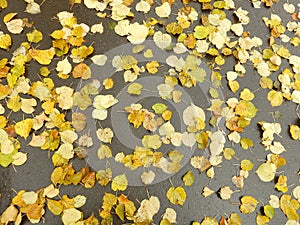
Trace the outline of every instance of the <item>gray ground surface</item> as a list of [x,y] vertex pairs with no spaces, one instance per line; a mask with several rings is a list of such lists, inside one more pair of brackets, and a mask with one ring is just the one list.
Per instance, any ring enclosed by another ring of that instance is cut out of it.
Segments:
[[[266,100],[267,91],[259,88],[259,76],[254,70],[251,65],[247,65],[247,72],[244,78],[239,80],[242,87],[247,87],[255,92],[254,103],[258,109],[258,113],[243,135],[250,138],[254,141],[254,146],[251,151],[242,150],[239,145],[235,145],[237,159],[229,161],[224,160],[220,167],[215,168],[216,176],[211,180],[187,164],[175,175],[168,180],[145,187],[129,187],[124,193],[132,199],[140,200],[147,197],[147,193],[158,196],[162,206],[154,220],[157,224],[165,208],[170,207],[174,208],[178,214],[177,224],[186,225],[194,221],[200,221],[205,215],[220,218],[221,215],[229,215],[233,212],[238,212],[246,225],[255,224],[255,214],[261,212],[262,203],[267,204],[271,194],[279,195],[272,183],[261,183],[255,173],[251,172],[249,178],[245,180],[245,188],[238,193],[233,194],[232,198],[228,201],[221,200],[216,194],[205,199],[201,194],[203,187],[208,185],[213,191],[225,186],[229,186],[235,190],[230,178],[238,173],[240,160],[249,159],[255,163],[254,171],[266,156],[266,152],[261,144],[261,132],[256,122],[263,121],[274,122],[271,112],[279,111],[283,115],[278,121],[283,126],[280,140],[288,151],[283,154],[287,161],[287,165],[280,170],[289,178],[288,185],[297,184],[299,178],[296,174],[300,165],[299,142],[291,139],[289,135],[288,125],[298,123],[296,112],[296,105],[290,102],[285,102],[281,107],[272,108]],[[14,190],[18,191],[22,189],[35,190],[47,186],[50,182],[50,174],[53,168],[48,152],[26,146],[24,151],[29,153],[27,163],[21,167],[17,167],[15,171],[12,167],[0,169],[0,213],[7,207],[11,199],[15,194]],[[82,6],[74,6],[71,10],[68,1],[52,0],[46,0],[42,7],[42,13],[34,16],[24,13],[25,3],[20,0],[9,0],[9,8],[0,12],[1,22],[1,31],[6,29],[2,21],[3,16],[9,12],[18,12],[20,18],[26,17],[35,22],[34,26],[46,36],[61,26],[52,18],[60,11],[67,10],[75,13],[79,22],[84,22],[90,25],[101,20],[95,16],[95,11],[89,10]],[[261,20],[264,15],[269,17],[272,12],[281,15],[284,21],[290,20],[282,9],[283,0],[271,9],[264,8],[258,9],[253,9],[249,1],[241,0],[236,0],[236,6],[245,8],[250,11],[251,24],[245,27],[254,35],[260,36],[266,42],[269,35],[268,30]],[[66,194],[70,196],[81,194],[88,197],[87,204],[82,208],[86,215],[97,214],[102,202],[102,196],[104,192],[110,192],[110,187],[104,188],[97,185],[91,190],[79,186],[73,187],[61,187],[61,194]],[[181,177],[190,169],[195,173],[195,182],[193,186],[185,188],[187,193],[186,203],[182,207],[173,205],[166,199],[165,194],[172,182],[174,186],[182,185]],[[116,35],[108,28],[108,24],[104,23],[105,35],[97,36],[88,35],[87,42],[94,42],[95,53],[104,53],[127,42],[125,38],[121,38]],[[242,215],[239,211],[239,198],[244,195],[253,195],[261,202],[256,212],[250,215]],[[47,210],[45,216],[44,225],[62,224],[59,216],[54,216]],[[274,218],[269,224],[283,225],[287,219],[278,208]],[[14,43],[12,49],[16,48],[25,39],[25,33],[17,36],[13,35]],[[50,38],[45,38],[39,48],[43,49],[51,45]],[[225,97],[234,96],[228,89],[224,81],[223,93]],[[229,61],[222,68],[226,71],[232,69],[234,62]],[[30,70],[35,71],[34,66],[28,71],[28,77],[34,77],[35,73]],[[85,161],[79,162],[75,161],[76,167],[85,166]],[[0,50],[0,57],[10,56],[5,51]],[[16,122],[23,115],[15,115]],[[299,49],[293,48],[292,52],[299,53]],[[121,222],[114,222],[114,224],[121,224]],[[29,224],[29,221],[22,224]]]

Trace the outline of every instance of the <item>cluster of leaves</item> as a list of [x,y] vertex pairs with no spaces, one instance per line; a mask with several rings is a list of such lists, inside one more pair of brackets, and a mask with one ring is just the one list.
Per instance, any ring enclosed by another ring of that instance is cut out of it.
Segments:
[[[0,224],[20,224],[24,215],[33,223],[39,223],[45,212],[45,205],[55,215],[60,215],[64,225],[84,225],[101,224],[93,214],[88,218],[78,209],[86,203],[86,197],[80,195],[70,198],[66,195],[59,197],[59,185],[82,185],[86,188],[93,188],[97,181],[102,187],[111,184],[111,191],[122,192],[126,190],[129,182],[125,174],[113,174],[112,169],[93,171],[87,167],[75,170],[71,161],[75,158],[84,159],[95,142],[88,133],[82,135],[87,123],[86,109],[93,106],[92,117],[100,122],[108,119],[108,110],[119,102],[114,95],[100,93],[100,89],[111,90],[114,86],[114,79],[92,80],[92,71],[86,60],[100,67],[110,62],[116,71],[122,71],[124,82],[129,82],[127,93],[138,97],[144,90],[142,85],[136,81],[140,75],[146,72],[154,76],[159,76],[160,65],[151,49],[146,49],[142,42],[152,38],[157,47],[173,53],[164,62],[169,68],[163,83],[159,84],[156,90],[162,99],[147,110],[140,104],[132,104],[125,108],[129,122],[134,128],[159,133],[142,136],[142,146],[137,146],[130,155],[119,151],[114,157],[111,148],[115,132],[109,127],[100,128],[95,132],[101,144],[97,153],[99,160],[113,159],[132,170],[142,167],[147,170],[139,177],[146,186],[154,181],[156,174],[149,168],[154,167],[165,173],[176,173],[181,167],[182,153],[174,148],[185,146],[192,148],[196,145],[201,150],[209,148],[210,156],[194,155],[190,162],[192,166],[212,179],[215,175],[215,167],[221,165],[223,158],[230,161],[235,155],[235,149],[226,147],[227,141],[238,144],[244,149],[251,149],[254,141],[242,135],[258,112],[253,102],[254,92],[247,88],[240,90],[239,80],[247,75],[246,64],[251,63],[260,76],[260,84],[263,89],[269,89],[267,98],[272,106],[281,106],[285,100],[300,104],[300,57],[291,53],[284,45],[289,42],[296,48],[300,42],[299,14],[293,4],[285,3],[283,7],[293,21],[283,25],[280,17],[273,13],[270,18],[262,17],[263,21],[270,30],[269,46],[262,50],[263,40],[246,31],[244,27],[250,23],[249,11],[236,7],[234,0],[197,0],[202,9],[208,13],[199,16],[198,10],[186,0],[176,14],[176,19],[172,21],[173,0],[158,3],[150,0],[142,0],[135,4],[131,0],[117,1],[70,0],[70,4],[80,4],[97,11],[97,16],[103,19],[110,17],[115,22],[112,28],[117,35],[126,37],[134,46],[132,50],[133,55],[115,56],[111,59],[102,54],[96,54],[92,45],[87,45],[86,36],[90,33],[101,35],[104,31],[102,23],[89,25],[79,22],[73,12],[61,11],[56,16],[62,28],[50,33],[52,45],[49,49],[34,48],[32,44],[41,42],[46,35],[34,28],[27,18],[19,18],[17,13],[9,13],[4,16],[3,21],[9,33],[0,32],[0,49],[10,51],[13,41],[12,35],[18,35],[28,29],[24,42],[12,52],[12,58],[0,58],[0,98],[6,105],[0,105],[0,166],[23,165],[27,159],[27,153],[23,153],[19,138],[26,140],[30,136],[29,146],[52,151],[52,162],[55,168],[51,175],[51,185],[36,191],[20,190],[0,217]],[[134,224],[151,224],[161,207],[160,200],[155,196],[142,200],[138,207],[124,194],[105,193],[99,214],[102,224],[113,224],[113,214],[123,221],[130,221]],[[262,182],[272,182],[280,168],[287,163],[282,155],[287,149],[278,141],[274,141],[274,134],[280,136],[281,124],[262,121],[262,145],[272,153],[267,155],[267,160],[258,166],[256,173]],[[191,88],[207,79],[210,84],[208,93],[212,99],[209,109],[213,115],[207,119],[203,109],[190,102],[183,112],[182,117],[186,130],[182,132],[175,131],[172,112],[165,103],[170,100],[175,104],[181,103],[183,94],[180,88]],[[255,219],[258,225],[268,224],[275,214],[275,209],[279,207],[288,219],[287,225],[298,224],[299,216],[297,212],[300,206],[300,188],[296,185],[291,195],[283,194],[279,197],[271,194],[269,204],[263,206],[263,215],[258,214]],[[228,186],[220,187],[218,192],[204,186],[202,196],[208,197],[217,192],[222,200],[230,200],[232,195],[244,188],[244,181],[255,166],[248,158],[240,161],[240,172],[231,179],[237,190],[233,190]],[[193,185],[195,177],[192,171],[188,171],[182,178],[184,186],[170,187],[166,192],[166,198],[174,205],[184,205],[187,198],[186,188]],[[235,212],[227,218],[222,216],[220,220],[207,216],[201,221],[192,224],[211,225],[242,225],[241,217]],[[259,201],[253,196],[244,195],[240,199],[239,209],[242,214],[249,214],[256,211]],[[69,86],[59,86],[54,82],[53,75],[62,80],[72,79],[91,80],[77,91]],[[239,98],[222,99],[218,90],[221,86],[223,76],[227,79],[229,89],[235,94],[240,93]],[[167,207],[160,221],[161,225],[176,223],[176,211]],[[40,80],[31,81],[26,73],[29,63],[38,63]],[[276,181],[274,188],[283,193],[288,192],[287,176],[280,175]],[[32,14],[41,13],[41,6],[33,0],[24,0],[27,4],[25,12]],[[144,22],[130,20],[138,13],[147,13],[152,10],[155,16]],[[212,58],[210,79],[201,65],[201,59],[207,56]],[[231,71],[225,71],[221,68],[230,56],[238,60]],[[258,9],[263,2],[269,8],[278,0],[252,0],[253,6]],[[223,130],[209,131],[207,125],[218,127],[223,117],[230,134]],[[283,60],[287,60],[291,67],[283,69],[277,77],[279,81],[272,81],[271,74],[280,70]],[[300,128],[296,125],[290,125],[291,138],[300,140]],[[8,115],[22,111],[26,118],[12,122]],[[135,56],[142,53],[146,59],[155,59],[141,66]],[[78,109],[69,121],[64,114],[74,107]],[[165,154],[158,151],[164,144],[173,147]],[[54,73],[49,67],[55,57],[59,57]],[[0,0],[0,11],[8,6],[8,0]],[[235,16],[236,22],[228,19],[228,14]],[[35,114],[36,109],[42,109],[43,113]],[[107,15],[108,7],[112,15]],[[291,38],[287,32],[293,33]]]

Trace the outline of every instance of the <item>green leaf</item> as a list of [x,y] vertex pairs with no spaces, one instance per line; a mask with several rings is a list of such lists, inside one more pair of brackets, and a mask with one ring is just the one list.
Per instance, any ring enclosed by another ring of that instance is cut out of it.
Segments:
[[267,217],[271,219],[274,217],[275,213],[275,209],[270,205],[265,205],[264,208],[264,212]]
[[157,103],[153,105],[152,108],[155,112],[157,114],[161,114],[169,107],[162,103]]

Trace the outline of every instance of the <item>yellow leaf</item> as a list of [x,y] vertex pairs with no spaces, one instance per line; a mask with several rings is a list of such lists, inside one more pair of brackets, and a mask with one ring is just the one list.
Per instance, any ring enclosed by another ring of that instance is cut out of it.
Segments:
[[247,88],[245,88],[240,94],[240,98],[247,101],[250,101],[255,97],[253,93]]
[[258,202],[254,197],[248,196],[243,196],[241,199],[240,211],[245,214],[249,214],[255,211],[256,207],[258,203]]
[[145,111],[141,110],[132,110],[128,116],[128,121],[133,124],[135,128],[139,128],[143,123],[145,118]]
[[69,208],[71,209],[67,209],[63,211],[62,218],[61,217],[63,224],[67,225],[75,223],[81,219],[82,219],[83,215],[83,213],[78,210],[74,208]]
[[16,219],[18,214],[18,210],[14,205],[10,205],[2,214],[0,218],[0,219],[1,224],[9,224],[9,222],[14,222]]
[[16,112],[20,110],[22,105],[21,101],[21,97],[20,99],[19,95],[17,95],[12,97],[8,100],[7,105],[7,107],[13,111],[14,112]]
[[125,218],[125,205],[123,204],[118,204],[115,209],[115,211],[119,218],[120,218],[123,222]]
[[53,48],[51,48],[47,50],[43,50],[31,49],[29,51],[29,55],[39,63],[42,65],[49,65],[55,54],[55,49]]
[[225,148],[223,151],[224,158],[227,160],[231,160],[232,158],[235,154],[235,153],[234,149],[230,148]]
[[172,187],[167,191],[166,195],[168,199],[172,204],[176,204],[183,205],[186,199],[186,194],[185,190],[181,187],[177,187],[177,188]]
[[12,40],[10,35],[8,34],[4,34],[0,35],[0,48],[7,50],[9,49],[9,48],[12,44]]
[[283,97],[282,93],[274,90],[272,90],[269,92],[267,97],[270,102],[270,103],[273,107],[278,106],[280,106],[283,102]]
[[232,92],[235,93],[238,91],[240,86],[238,82],[234,80],[235,81],[229,81],[228,84]]
[[269,88],[267,89],[271,89],[273,87],[273,83],[272,79],[271,79],[267,77],[261,77],[260,80],[260,86],[264,89]]
[[135,216],[135,221],[139,223],[147,223],[147,224],[153,220],[153,216],[159,211],[160,206],[160,202],[158,198],[154,196],[152,196],[148,199],[144,199],[141,203],[140,207],[137,211],[136,215]]
[[242,138],[240,142],[241,145],[243,149],[248,149],[253,146],[253,141],[251,139],[247,138]]
[[142,140],[142,143],[145,148],[151,148],[155,150],[159,149],[161,147],[162,143],[160,139],[160,136],[156,134],[154,135],[145,135]]
[[126,174],[121,174],[123,175],[119,175],[115,177],[112,181],[111,187],[113,191],[117,191],[118,190],[122,191],[126,190],[128,185],[128,181],[125,175]]
[[262,164],[261,164],[256,171],[257,174],[261,181],[262,180],[264,182],[269,182],[273,180],[275,176],[276,171],[276,167],[273,163],[267,162]]
[[112,172],[110,168],[108,168],[104,170],[99,170],[96,175],[96,178],[98,182],[101,186],[105,186],[111,181],[112,177]]
[[246,159],[245,159],[241,161],[241,169],[247,171],[253,170],[252,169],[254,165],[250,160]]
[[207,197],[213,194],[214,193],[216,192],[207,187],[204,187],[203,190],[202,195],[205,197]]
[[192,186],[194,182],[194,173],[193,175],[192,171],[188,171],[183,177],[183,179],[182,177],[185,186]]
[[172,111],[168,110],[165,110],[162,114],[162,116],[165,121],[169,121],[171,119],[172,115]]
[[237,213],[232,213],[229,218],[228,221],[228,225],[242,225],[242,221],[240,217]]
[[229,188],[231,187],[226,186],[221,188],[219,193],[221,198],[221,199],[225,200],[229,200],[230,199],[232,194],[233,194],[233,191]]
[[284,193],[288,191],[287,182],[287,177],[282,175],[280,175],[276,184],[275,183],[275,188],[279,191],[283,192]]
[[141,84],[137,83],[133,83],[129,85],[127,91],[129,94],[136,95],[140,95],[143,87]]
[[3,9],[7,7],[8,5],[8,4],[7,0],[0,0],[0,8]]
[[73,70],[72,73],[73,77],[76,78],[80,78],[84,80],[86,80],[90,78],[91,78],[91,74],[92,74],[90,67],[84,63],[79,63],[81,64],[76,65]]
[[113,194],[109,193],[105,193],[103,197],[103,201],[102,208],[103,210],[110,211],[117,202],[117,197]]
[[150,63],[149,61],[146,65],[146,68],[149,73],[152,74],[156,74],[158,71],[159,63],[156,61],[151,61]]
[[30,33],[27,33],[26,35],[29,42],[37,43],[41,41],[43,38],[43,34],[39,31],[35,29]]
[[299,220],[299,215],[297,213],[298,208],[299,210],[300,204],[297,200],[293,199],[291,201],[291,196],[289,195],[282,195],[280,199],[280,207],[283,212],[287,217],[290,220]]
[[257,225],[268,225],[268,224],[270,220],[267,216],[259,215],[257,215],[256,220]]
[[218,225],[219,224],[217,220],[215,218],[209,217],[208,216],[203,219],[205,220],[202,220],[201,225]]
[[295,140],[300,140],[300,128],[296,125],[290,125],[290,131],[291,137]]
[[114,84],[114,82],[112,78],[106,78],[105,80],[104,78],[103,85],[106,90],[112,89],[110,88],[113,88]]
[[209,29],[207,27],[201,26],[196,26],[194,30],[195,31],[194,36],[194,37],[198,39],[202,39],[206,38],[209,34]]
[[25,139],[28,137],[31,130],[33,126],[33,120],[31,119],[27,119],[20,121],[15,124],[15,132],[19,135]]

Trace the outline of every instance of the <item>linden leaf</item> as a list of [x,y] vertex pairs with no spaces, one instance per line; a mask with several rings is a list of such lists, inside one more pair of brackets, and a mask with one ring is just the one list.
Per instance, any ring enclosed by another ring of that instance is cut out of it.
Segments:
[[111,187],[113,191],[118,191],[118,190],[122,191],[126,190],[128,185],[128,181],[125,175],[126,174],[121,174],[123,175],[119,175],[113,178],[112,182]]
[[23,165],[27,160],[27,153],[18,152],[12,157],[13,159],[12,164],[18,166]]
[[86,126],[86,122],[87,118],[86,117],[83,113],[77,112],[72,114],[72,125],[75,129],[76,132],[79,132],[83,130]]
[[283,102],[283,97],[282,93],[274,90],[272,90],[268,93],[268,97],[267,97],[270,102],[270,103],[273,107],[278,106],[280,106]]
[[198,119],[202,119],[200,120],[205,121],[206,116],[205,115],[204,110],[199,107],[195,105],[193,103],[185,109],[183,113],[183,120],[186,125],[190,126],[194,126],[196,124],[197,120]]
[[157,114],[161,114],[169,107],[162,103],[157,103],[153,105],[152,108],[155,112]]
[[155,43],[159,48],[164,49],[165,49],[171,45],[172,39],[170,35],[168,34],[164,34],[160,31],[158,31],[153,35],[153,39]]
[[8,22],[5,22],[6,26],[7,26],[7,30],[13,34],[20,34],[23,30],[23,20],[21,19],[13,19]]
[[145,148],[151,148],[155,150],[159,149],[161,147],[162,143],[160,139],[160,136],[156,134],[154,135],[145,135],[142,140],[142,143]]
[[254,197],[250,196],[243,196],[241,199],[240,211],[245,214],[249,214],[255,211],[256,207],[258,203],[258,202]]
[[188,171],[183,177],[182,179],[184,183],[185,186],[192,186],[194,182],[194,173],[193,175],[192,171]]
[[276,166],[272,163],[268,162],[261,164],[256,171],[256,173],[260,179],[261,180],[264,182],[268,182],[272,181],[275,177],[276,170]]
[[7,0],[0,0],[0,8],[3,9],[7,7],[8,5],[8,4]]
[[264,208],[264,213],[268,218],[272,219],[273,218],[275,214],[275,211],[274,207],[273,207],[270,205],[265,205]]
[[171,15],[171,7],[169,3],[168,2],[164,2],[161,6],[157,6],[155,9],[155,11],[156,15],[162,18],[166,18],[169,17],[170,13]]
[[275,183],[275,188],[279,191],[283,192],[284,193],[288,191],[287,182],[287,177],[282,175],[280,175],[276,184]]
[[137,83],[133,83],[129,85],[127,91],[129,94],[136,95],[140,95],[141,93],[141,91],[143,87],[141,84]]
[[103,85],[106,90],[112,89],[114,85],[114,82],[112,78],[108,78],[103,80]]
[[158,212],[160,208],[160,203],[159,199],[155,196],[152,196],[148,199],[144,199],[141,203],[139,208],[136,213],[134,217],[136,222],[139,223],[150,223],[152,220],[153,222],[153,216],[158,213]]
[[94,55],[91,59],[93,63],[99,66],[104,66],[107,60],[107,56],[103,55]]
[[62,221],[64,225],[69,225],[75,223],[80,220],[83,216],[83,213],[78,210],[74,208],[68,208],[70,209],[65,209],[63,212],[62,217]]
[[247,138],[242,138],[240,142],[242,148],[244,149],[248,149],[252,147],[253,147],[253,141],[251,139]]
[[29,99],[25,99],[21,98],[21,109],[24,113],[29,114],[33,113],[35,110],[35,108],[33,107],[37,106],[37,101],[33,98]]
[[99,139],[101,141],[105,143],[111,143],[112,139],[114,135],[113,132],[110,128],[103,128],[105,129],[99,128],[97,131],[97,136]]
[[37,14],[41,12],[40,7],[41,6],[37,3],[31,0],[31,2],[30,0],[28,4],[27,4],[25,12],[29,13],[30,14]]
[[24,138],[25,140],[28,137],[31,130],[33,126],[33,120],[31,119],[26,119],[16,123],[15,126],[15,130],[16,134],[17,134]]
[[39,31],[35,29],[30,33],[27,33],[26,35],[29,42],[37,43],[41,41],[43,38],[43,34]]
[[169,201],[173,204],[177,204],[182,206],[184,203],[186,199],[186,193],[184,189],[185,188],[179,187],[175,187],[177,188],[172,187],[167,191],[166,195]]
[[235,157],[235,153],[234,149],[230,148],[225,148],[223,151],[224,158],[227,160],[231,160],[233,157],[234,155]]
[[143,172],[143,174],[141,176],[142,182],[146,185],[148,185],[152,183],[155,178],[155,173],[153,171],[149,171],[147,172]]
[[195,33],[194,31],[194,37],[198,39],[202,39],[206,38],[209,34],[209,29],[207,27],[201,26],[196,26],[194,29]]
[[101,160],[105,158],[109,158],[112,157],[112,152],[110,148],[109,147],[109,146],[102,144],[98,150],[97,154],[99,159]]
[[291,137],[295,140],[300,140],[300,128],[296,125],[290,125],[290,131]]
[[57,65],[56,69],[57,71],[67,75],[68,74],[72,71],[72,66],[70,62],[69,62],[67,57],[63,60],[58,62]]
[[270,220],[267,216],[259,215],[256,216],[256,221],[257,225],[268,225],[268,224]]
[[246,159],[245,159],[241,161],[241,169],[247,171],[253,170],[251,169],[255,166],[254,165],[250,160]]
[[45,188],[44,189],[44,196],[47,196],[48,198],[52,198],[56,197],[59,193],[59,189],[55,188],[53,184],[51,184]]
[[293,192],[293,196],[300,202],[300,186],[298,186],[294,188]]
[[76,195],[78,196],[74,197],[74,206],[75,208],[79,208],[83,206],[84,204],[85,206],[86,201],[86,197],[82,195]]
[[92,72],[89,66],[84,63],[79,63],[81,64],[76,65],[73,70],[72,73],[73,77],[76,78],[80,78],[84,80],[86,80],[90,78],[91,78]]
[[221,188],[219,193],[221,198],[221,199],[225,200],[229,200],[230,199],[232,194],[233,194],[233,191],[229,188],[231,187],[226,186]]
[[133,44],[140,44],[144,42],[149,33],[149,28],[144,25],[145,24],[140,24],[137,22],[134,23],[129,25],[128,31],[129,35],[128,34],[127,39]]
[[110,168],[105,169],[107,170],[99,170],[96,175],[96,178],[98,182],[101,186],[106,186],[112,179],[112,172]]
[[171,208],[167,208],[165,211],[164,216],[163,214],[163,219],[165,219],[169,221],[171,223],[176,223],[176,220],[177,214],[175,210]]
[[219,224],[217,220],[214,218],[206,216],[203,220],[202,219],[201,225],[218,225]]
[[118,204],[115,209],[115,211],[119,218],[120,218],[123,222],[125,218],[125,205],[123,204]]
[[29,55],[39,63],[42,65],[49,65],[51,62],[55,54],[55,49],[53,48],[51,48],[47,50],[43,50],[31,49],[29,51]]
[[12,44],[12,40],[10,35],[8,34],[3,34],[1,31],[0,34],[0,48],[7,50],[9,49],[9,48]]
[[242,225],[242,221],[240,217],[237,213],[232,213],[228,219],[228,225]]
[[13,222],[16,221],[17,216],[18,214],[18,210],[14,205],[10,205],[2,214],[0,218],[0,222],[3,224],[9,224],[9,222]]
[[207,197],[215,193],[216,192],[207,187],[204,187],[203,190],[202,195],[205,197]]

